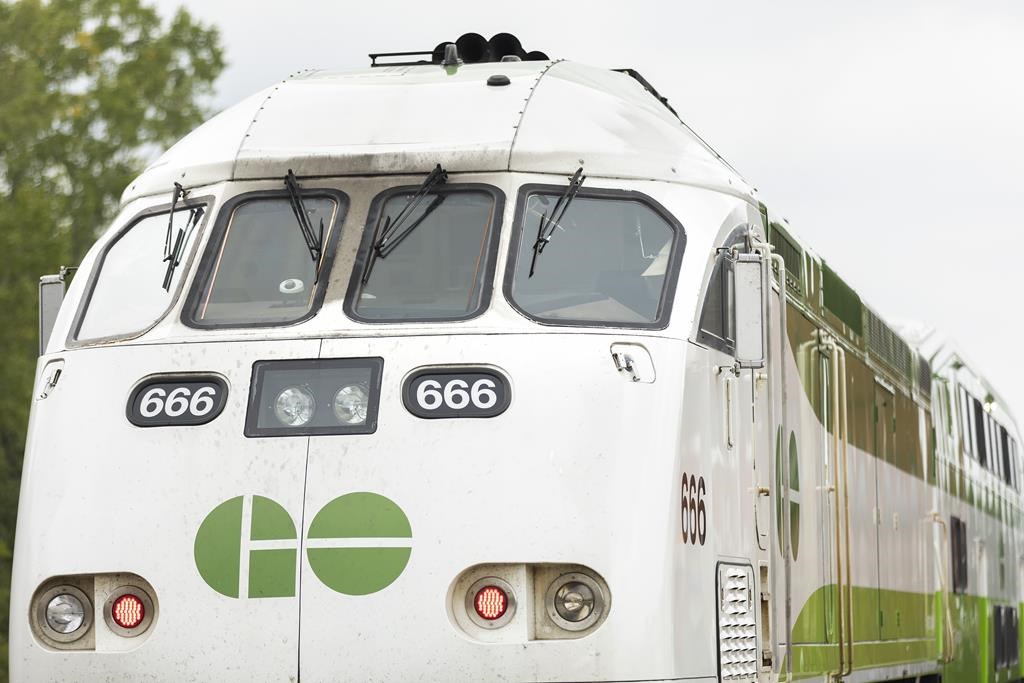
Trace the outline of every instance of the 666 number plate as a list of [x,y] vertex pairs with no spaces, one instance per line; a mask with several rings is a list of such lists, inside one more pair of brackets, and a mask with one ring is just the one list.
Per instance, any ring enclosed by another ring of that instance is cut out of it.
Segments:
[[407,410],[418,417],[428,419],[457,418],[487,418],[499,415],[509,407],[511,400],[511,391],[508,380],[499,371],[484,367],[455,367],[451,368],[427,368],[415,371],[406,380],[403,387],[403,401]]

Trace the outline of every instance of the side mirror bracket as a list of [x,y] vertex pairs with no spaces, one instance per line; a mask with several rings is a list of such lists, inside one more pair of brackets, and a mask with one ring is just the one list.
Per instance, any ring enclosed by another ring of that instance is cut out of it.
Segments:
[[767,360],[767,331],[768,325],[767,294],[770,290],[768,261],[763,254],[756,252],[737,253],[733,264],[735,289],[734,298],[735,332],[735,355],[737,367],[741,369],[757,369],[765,367]]
[[58,274],[45,275],[40,278],[38,287],[39,301],[39,356],[44,354],[53,330],[65,293],[67,276],[77,269],[62,266]]

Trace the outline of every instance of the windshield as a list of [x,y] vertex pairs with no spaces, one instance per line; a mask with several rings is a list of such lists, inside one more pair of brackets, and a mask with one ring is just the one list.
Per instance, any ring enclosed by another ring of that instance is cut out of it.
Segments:
[[465,319],[475,315],[486,306],[490,291],[488,284],[493,273],[496,197],[489,191],[446,189],[428,194],[407,217],[396,239],[381,241],[378,235],[409,203],[411,192],[387,193],[377,203],[361,255],[362,269],[357,269],[348,306],[350,315],[358,319],[370,321],[412,321]]
[[[550,217],[558,199],[556,194],[534,194],[528,196],[519,227],[518,249],[510,295],[515,305],[535,319],[557,322],[608,324],[623,326],[650,327],[661,325],[666,317],[666,284],[682,251],[682,232],[646,203],[633,199],[577,196],[557,224],[545,230],[546,242],[538,232],[545,215]],[[678,234],[679,246],[673,249]]]
[[[296,223],[296,215],[287,197],[245,199],[224,209],[228,220],[218,223],[218,232],[211,241],[210,256],[204,260],[203,281],[197,281],[190,321],[200,326],[231,326],[290,323],[305,318],[312,310],[316,294],[322,289],[323,280],[317,278],[318,267],[326,267],[312,259],[309,247]],[[324,245],[330,245],[339,202],[327,196],[304,196],[303,204],[311,225],[318,226],[324,221]]]
[[[184,268],[168,269],[164,254],[169,217],[167,210],[142,216],[115,237],[98,260],[87,300],[75,336],[79,341],[133,335],[144,331],[164,315],[176,295]],[[174,213],[171,226],[173,236],[183,231],[178,253],[184,265],[198,231],[191,228],[192,209],[203,206],[198,204],[183,206],[179,205]]]

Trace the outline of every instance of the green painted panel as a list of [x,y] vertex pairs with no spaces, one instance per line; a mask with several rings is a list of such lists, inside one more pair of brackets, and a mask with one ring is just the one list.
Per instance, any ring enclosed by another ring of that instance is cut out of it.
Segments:
[[209,586],[222,595],[234,598],[239,598],[239,581],[242,523],[243,496],[239,496],[221,503],[204,519],[196,535],[194,546],[195,562],[200,575]]
[[408,538],[412,536],[411,526],[405,514],[394,502],[383,496],[374,493],[361,492],[344,495],[328,503],[315,517],[310,526],[308,537],[312,539],[341,538]]
[[262,540],[288,540],[297,538],[294,522],[288,512],[280,504],[266,497],[253,495],[252,507],[251,539],[255,541]]
[[307,551],[310,564],[318,579],[334,591],[349,595],[365,595],[377,592],[385,588],[398,578],[405,568],[411,555],[411,548],[311,548]]
[[292,549],[251,550],[250,557],[248,592],[248,598],[292,597],[296,596],[296,563],[297,551]]

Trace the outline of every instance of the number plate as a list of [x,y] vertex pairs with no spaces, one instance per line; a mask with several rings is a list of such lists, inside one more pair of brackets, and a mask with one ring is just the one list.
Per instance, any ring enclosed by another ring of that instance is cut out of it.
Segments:
[[135,388],[129,398],[126,411],[128,420],[133,424],[140,427],[179,426],[193,426],[208,423],[218,416],[226,405],[227,385],[221,378],[210,375],[189,375],[185,376],[159,376],[145,380]]
[[403,389],[403,403],[410,412],[418,417],[428,419],[457,418],[487,418],[499,415],[507,409],[511,401],[511,390],[507,379],[499,371],[482,367],[460,367],[456,368],[429,368],[416,371],[405,381]]

